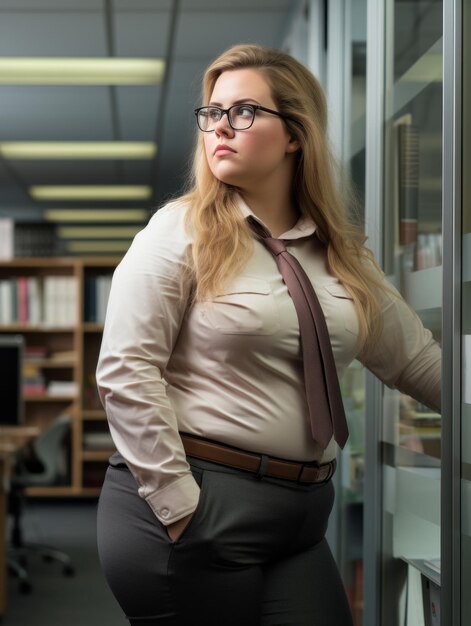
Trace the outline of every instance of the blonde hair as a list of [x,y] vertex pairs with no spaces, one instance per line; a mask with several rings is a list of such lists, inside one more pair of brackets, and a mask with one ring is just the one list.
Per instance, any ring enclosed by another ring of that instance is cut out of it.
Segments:
[[[371,252],[364,245],[366,238],[362,231],[348,215],[346,193],[341,194],[339,186],[345,191],[346,185],[337,185],[339,170],[332,155],[327,138],[327,108],[324,93],[317,79],[300,63],[284,52],[257,45],[236,45],[220,55],[206,70],[203,81],[203,103],[209,102],[216,81],[223,72],[251,67],[262,72],[270,87],[277,110],[297,121],[285,120],[289,133],[301,143],[293,184],[293,191],[295,202],[302,214],[312,217],[318,228],[317,233],[326,246],[329,271],[339,279],[352,297],[358,314],[359,324],[359,344],[365,356],[374,344],[383,328],[377,290],[385,290],[381,280],[381,272]],[[237,189],[218,180],[209,169],[201,135],[196,146],[190,190],[183,198],[188,201],[187,224],[193,235],[192,255],[195,279],[195,300],[200,301],[220,292],[229,279],[241,272],[253,249],[253,235],[237,205]]]

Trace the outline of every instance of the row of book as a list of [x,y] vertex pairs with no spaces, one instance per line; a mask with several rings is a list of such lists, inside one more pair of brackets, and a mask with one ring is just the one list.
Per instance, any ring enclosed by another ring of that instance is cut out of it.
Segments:
[[86,322],[90,322],[103,323],[105,319],[107,303],[111,287],[112,274],[94,275],[85,277],[85,306],[84,317]]
[[32,325],[63,326],[70,326],[77,323],[78,295],[78,285],[77,278],[73,276],[49,276],[18,276],[0,280],[0,324],[9,324],[16,323]]
[[55,224],[44,222],[26,222],[22,223],[16,222],[11,218],[0,218],[0,259],[11,259],[15,257],[42,257],[53,256],[58,254],[59,242],[56,235],[57,230]]
[[25,371],[22,388],[23,394],[28,396],[37,395],[46,395],[53,397],[65,397],[73,399],[78,395],[78,386],[76,381],[52,380],[46,381],[43,372],[37,371],[33,371],[31,368],[27,367]]
[[55,351],[49,352],[44,345],[27,345],[25,348],[22,370],[22,386],[23,394],[31,396],[32,395],[65,396],[73,398],[77,396],[78,392],[78,385],[76,381],[72,380],[56,380],[50,375],[53,371],[53,368],[48,370],[49,374],[48,378],[45,376],[42,364],[46,359],[50,368],[56,363],[59,368],[65,363],[72,363],[75,358],[75,353],[72,351]]

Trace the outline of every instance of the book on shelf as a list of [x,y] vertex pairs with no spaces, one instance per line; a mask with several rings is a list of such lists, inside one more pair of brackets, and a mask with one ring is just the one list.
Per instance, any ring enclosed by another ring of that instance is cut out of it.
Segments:
[[106,309],[111,287],[112,274],[108,274],[88,276],[85,279],[84,318],[86,322],[90,322],[103,323],[105,319]]
[[78,392],[78,385],[76,381],[51,380],[48,384],[47,389],[48,394],[52,396],[75,396]]
[[0,280],[0,323],[9,324],[13,322],[14,317],[14,290],[10,280]]
[[57,240],[56,233],[56,225],[43,222],[26,222],[22,223],[16,222],[14,226],[14,257],[41,257],[54,256],[56,253],[56,244]]
[[42,360],[46,358],[48,353],[46,346],[42,345],[30,345],[25,345],[24,356],[25,361]]
[[14,220],[11,218],[0,218],[0,259],[7,260],[14,258]]
[[77,321],[78,291],[78,282],[76,276],[64,276],[48,275],[43,277],[22,275],[0,280],[0,324],[9,324],[16,323],[32,325],[46,324],[44,325],[67,326],[74,325]]
[[417,238],[419,187],[419,133],[417,128],[412,122],[411,116],[405,116],[396,122],[397,136],[398,176],[399,231],[399,244],[404,245],[416,242]]
[[83,434],[83,443],[84,449],[91,450],[113,450],[115,446],[112,438],[110,432],[87,432]]
[[22,368],[22,390],[24,395],[43,394],[46,392],[46,385],[45,378],[40,367],[35,363],[31,361],[24,361]]
[[49,275],[44,278],[44,296],[43,300],[44,310],[44,315],[43,320],[46,325],[51,325],[64,326],[76,324],[77,320],[78,285],[76,277],[72,276],[59,276]]

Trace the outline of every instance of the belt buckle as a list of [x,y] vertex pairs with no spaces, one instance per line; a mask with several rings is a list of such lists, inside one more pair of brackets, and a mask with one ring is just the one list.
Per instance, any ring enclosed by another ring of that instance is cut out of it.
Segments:
[[313,483],[317,482],[319,474],[320,468],[319,464],[315,463],[310,463],[309,465],[303,464],[297,480],[298,483],[306,484],[307,483]]
[[331,476],[331,465],[330,463],[326,463],[319,467],[319,473],[318,478],[322,479],[318,482],[326,482]]
[[331,478],[332,474],[332,467],[331,463],[322,464],[322,465],[311,463],[313,464],[305,465],[303,466],[299,475],[298,480],[299,483],[322,483],[326,482]]

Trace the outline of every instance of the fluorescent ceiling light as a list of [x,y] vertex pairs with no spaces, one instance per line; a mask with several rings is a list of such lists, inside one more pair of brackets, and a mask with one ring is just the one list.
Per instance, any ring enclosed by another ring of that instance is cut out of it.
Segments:
[[13,159],[152,159],[156,153],[156,144],[151,142],[112,141],[108,142],[39,142],[23,142],[0,142],[0,153],[4,158]]
[[54,58],[2,57],[0,61],[0,84],[33,84],[50,85],[54,84],[87,85],[160,84],[163,79],[165,68],[165,63],[163,59],[140,58]]
[[37,200],[146,200],[150,198],[153,190],[150,186],[136,185],[106,185],[74,186],[70,185],[62,186],[41,186],[30,186],[29,191],[31,197]]
[[121,223],[128,222],[142,222],[148,219],[149,215],[149,211],[144,209],[118,209],[110,208],[108,209],[48,209],[43,212],[43,217],[46,221],[57,222],[117,222]]
[[88,227],[84,226],[64,226],[57,229],[57,234],[59,238],[64,239],[124,239],[131,240],[142,228],[142,226],[92,226]]
[[101,252],[104,253],[123,253],[127,251],[130,245],[130,241],[125,240],[109,241],[98,240],[96,241],[70,241],[64,242],[65,249],[70,252],[81,253]]

